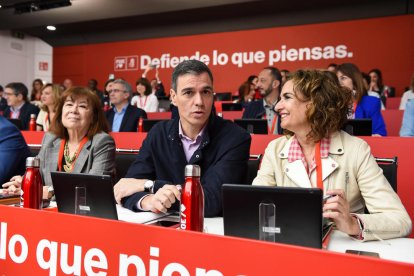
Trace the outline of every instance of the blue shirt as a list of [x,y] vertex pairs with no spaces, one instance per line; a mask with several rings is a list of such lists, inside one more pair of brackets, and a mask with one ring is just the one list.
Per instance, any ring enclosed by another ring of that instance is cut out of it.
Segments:
[[400,131],[400,136],[414,136],[414,99],[410,99],[407,103],[405,107],[404,115],[403,116],[402,125]]
[[123,118],[125,114],[127,107],[129,103],[126,103],[120,112],[118,112],[116,107],[113,108],[113,110],[115,113],[112,126],[112,131],[115,132],[119,132]]

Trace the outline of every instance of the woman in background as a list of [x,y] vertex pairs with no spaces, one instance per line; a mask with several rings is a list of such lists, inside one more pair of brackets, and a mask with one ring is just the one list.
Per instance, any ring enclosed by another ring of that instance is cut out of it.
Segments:
[[256,92],[255,89],[255,85],[246,81],[240,86],[238,91],[239,93],[239,99],[235,102],[237,103],[241,103],[244,109],[252,100],[253,100]]
[[41,103],[41,93],[43,86],[43,81],[40,79],[35,79],[32,83],[32,89],[30,97],[30,102],[35,105],[39,107],[40,107]]
[[37,131],[45,131],[45,132],[49,131],[50,125],[55,116],[56,110],[60,100],[62,92],[61,86],[49,83],[42,88],[41,95],[41,100],[42,106],[36,120],[36,125]]
[[152,92],[152,88],[150,82],[145,78],[141,78],[136,81],[136,89],[138,93],[138,95],[134,96],[131,101],[131,105],[133,105],[144,110],[148,113],[149,112],[157,112],[158,110],[159,103],[157,98]]
[[337,67],[337,76],[341,85],[348,88],[353,92],[353,96],[352,113],[349,117],[358,119],[366,118],[372,120],[372,134],[378,136],[386,136],[387,134],[386,128],[381,112],[381,103],[380,99],[372,96],[368,95],[363,83],[362,75],[360,71],[357,66],[351,63],[343,63]]

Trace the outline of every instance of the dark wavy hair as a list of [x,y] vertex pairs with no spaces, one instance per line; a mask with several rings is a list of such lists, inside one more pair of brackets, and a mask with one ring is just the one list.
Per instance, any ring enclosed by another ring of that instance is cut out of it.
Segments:
[[355,101],[357,104],[361,101],[362,97],[367,95],[367,90],[364,84],[363,80],[363,76],[361,72],[357,66],[355,64],[351,63],[342,63],[344,64],[340,64],[337,68],[337,72],[341,72],[344,75],[348,77],[352,80],[353,88],[356,92],[355,97]]
[[152,93],[152,89],[150,81],[146,78],[139,78],[136,82],[136,86],[138,86],[140,84],[144,86],[145,86],[145,90],[144,95],[148,96],[149,95]]
[[[311,130],[307,136],[315,141],[319,141],[323,138],[327,138],[333,133],[340,130],[347,120],[347,116],[349,112],[352,101],[352,91],[344,87],[341,87],[335,74],[329,71],[309,70],[298,70],[289,76],[289,80],[293,80],[293,88],[295,95],[299,101],[308,102],[306,114],[307,119],[311,126]],[[293,132],[285,130],[285,134],[293,136]]]
[[69,139],[68,131],[67,130],[62,123],[62,114],[64,103],[69,96],[73,101],[80,97],[86,97],[87,101],[90,106],[92,110],[91,115],[91,124],[88,130],[87,135],[88,139],[92,139],[94,135],[100,132],[109,132],[109,127],[105,115],[101,106],[101,101],[97,95],[88,88],[84,87],[71,87],[64,92],[59,103],[57,108],[55,117],[52,121],[50,131],[58,137],[62,139]]

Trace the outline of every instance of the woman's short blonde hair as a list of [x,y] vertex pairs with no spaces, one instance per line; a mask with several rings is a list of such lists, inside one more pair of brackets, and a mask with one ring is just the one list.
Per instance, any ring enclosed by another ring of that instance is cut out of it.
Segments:
[[[296,97],[301,101],[308,102],[306,114],[307,119],[311,126],[311,130],[307,136],[315,141],[319,141],[323,138],[327,138],[333,133],[340,130],[346,121],[349,113],[352,100],[352,94],[351,90],[340,86],[337,76],[333,73],[328,71],[312,70],[299,70],[290,75],[289,80],[293,81],[293,89]],[[286,134],[293,135],[292,131],[284,130]]]
[[[63,92],[62,88],[58,85],[50,83],[48,83],[42,87],[41,92],[43,92],[47,87],[51,87],[52,88],[52,92],[54,99],[54,106],[53,111],[56,112],[57,107],[61,99],[62,94]],[[47,112],[48,112],[48,107],[44,105],[42,105],[41,109]]]

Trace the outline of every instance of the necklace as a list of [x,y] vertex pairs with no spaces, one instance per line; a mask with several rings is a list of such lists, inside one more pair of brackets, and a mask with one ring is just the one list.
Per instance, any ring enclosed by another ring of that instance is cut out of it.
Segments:
[[79,146],[76,150],[73,156],[71,158],[70,156],[68,144],[68,142],[66,142],[64,148],[64,153],[65,163],[66,163],[63,167],[66,172],[71,172],[73,169],[74,161],[76,160],[77,156],[77,154]]

